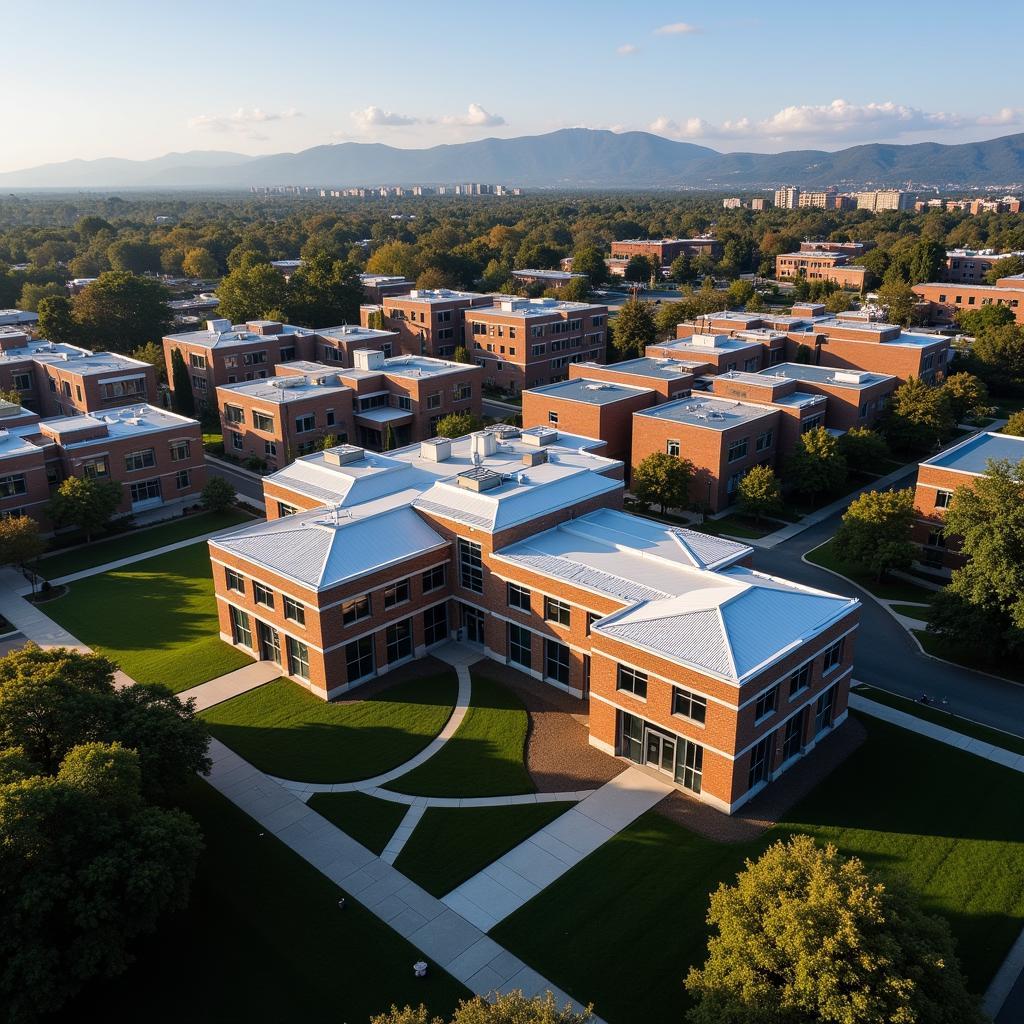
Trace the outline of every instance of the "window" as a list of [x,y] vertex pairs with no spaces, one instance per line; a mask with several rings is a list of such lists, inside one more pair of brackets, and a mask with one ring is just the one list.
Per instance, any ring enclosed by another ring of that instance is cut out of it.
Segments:
[[808,662],[792,674],[789,681],[789,694],[790,698],[801,692],[809,687],[811,679],[812,667],[812,663]]
[[249,614],[233,606],[230,610],[233,643],[252,649],[252,637]]
[[132,504],[161,498],[161,490],[159,478],[130,484],[130,493]]
[[427,410],[440,408],[441,403],[441,396],[440,392],[433,392],[426,396],[426,406]]
[[604,616],[591,612],[587,612],[586,617],[585,634],[590,636],[592,627],[596,621],[597,621]]
[[824,652],[823,665],[823,674],[827,674],[839,666],[842,660],[843,650],[843,640],[839,640],[834,643]]
[[170,446],[170,455],[172,463],[185,460],[190,457],[190,442],[188,439],[174,442]]
[[282,362],[288,362],[294,360],[295,356],[295,346],[285,346],[280,349],[279,356],[279,360]]
[[775,685],[758,697],[755,703],[755,721],[759,721],[776,711],[778,706],[779,686]]
[[757,436],[756,442],[756,451],[759,452],[767,450],[771,448],[773,443],[773,431],[767,431]]
[[801,752],[803,745],[803,726],[805,709],[801,709],[799,713],[790,718],[786,724],[784,735],[782,754],[782,759],[784,763]]
[[676,457],[680,455],[680,441],[675,439],[671,439],[666,442],[666,453],[671,456]]
[[226,422],[230,424],[240,424],[244,422],[244,410],[240,407],[229,405],[224,405],[224,417]]
[[823,414],[819,414],[808,418],[801,423],[801,433],[804,434],[823,426],[824,418]]
[[132,452],[125,455],[125,467],[128,472],[138,471],[147,468],[153,468],[156,462],[155,457],[155,453],[153,449],[147,449],[142,451]]
[[299,510],[297,507],[283,502],[278,501],[277,506],[278,516],[283,517],[296,514]]
[[14,389],[23,392],[32,390],[32,378],[30,374],[26,373],[16,373],[12,375],[12,385]]
[[189,362],[190,367],[197,369],[206,369],[207,365],[207,361],[205,355],[193,353],[190,353]]
[[831,688],[817,698],[815,709],[814,731],[816,736],[832,725],[835,696],[835,686]]
[[733,462],[746,457],[748,446],[748,439],[745,438],[741,440],[733,442],[729,445],[728,452],[728,462]]
[[12,474],[0,478],[0,498],[7,498],[25,494],[27,491],[26,478],[24,474]]
[[672,701],[672,713],[698,723],[704,724],[706,720],[707,704],[706,698],[702,697],[682,688],[673,688]]
[[566,603],[549,597],[545,597],[544,602],[544,620],[564,626],[569,626],[570,622],[570,606]]
[[371,613],[371,605],[369,595],[363,595],[352,600],[342,603],[342,619],[345,626],[356,622],[368,617]]
[[272,589],[257,581],[253,581],[253,592],[255,603],[273,609],[274,607],[274,593]]
[[315,418],[315,414],[307,414],[296,418],[295,422],[296,426],[296,433],[302,433],[309,432],[315,429],[316,425]]
[[264,452],[267,457],[276,457],[277,453],[277,445],[275,441],[264,441]]
[[526,628],[509,622],[508,627],[508,658],[510,662],[526,669],[532,669],[532,635]]
[[940,509],[945,509],[950,506],[953,496],[953,492],[948,490],[941,489],[937,491],[935,501],[935,508]]
[[464,589],[477,593],[483,593],[482,554],[481,545],[459,537],[458,542],[460,584]]
[[231,435],[233,449],[241,451],[243,448],[243,438],[241,434],[236,432],[232,432]]
[[384,608],[387,609],[410,600],[410,591],[409,578],[392,584],[385,588],[384,593]]
[[201,377],[193,374],[191,380],[193,389],[197,391],[207,391],[207,382],[205,377]]
[[545,643],[545,676],[550,679],[568,687],[569,683],[570,652],[568,647],[555,641],[548,639]]
[[531,610],[531,591],[523,586],[513,583],[507,583],[507,606],[528,612]]
[[305,625],[305,610],[303,605],[294,599],[288,596],[283,596],[283,605],[284,615],[286,619],[300,625]]
[[252,415],[253,428],[267,432],[272,432],[274,428],[274,424],[273,417],[263,412],[253,410]]
[[438,565],[424,572],[422,576],[422,589],[423,593],[428,593],[446,586],[446,565]]
[[289,636],[286,643],[289,674],[305,679],[309,679],[309,658],[306,644]]
[[104,479],[108,477],[109,473],[109,468],[106,458],[99,458],[87,462],[83,464],[83,476],[87,479]]
[[350,684],[371,675],[374,670],[374,652],[372,636],[365,636],[346,645],[345,651],[346,656],[347,679]]
[[619,664],[617,672],[617,689],[629,692],[638,697],[646,699],[648,678],[646,674]]
[[185,490],[189,488],[191,484],[190,470],[184,469],[177,472],[175,478],[177,490]]
[[252,352],[243,354],[243,363],[246,365],[265,364],[267,360],[267,355],[266,351],[261,351],[259,352]]
[[703,747],[689,740],[679,738],[676,744],[676,760],[674,777],[676,782],[685,788],[697,793],[701,792]]
[[335,413],[333,409],[328,409],[326,412],[326,425],[329,427],[335,425]]
[[557,426],[559,421],[559,415],[557,411],[549,411],[548,416],[548,420],[549,424]]
[[448,636],[447,606],[442,603],[426,609],[423,615],[424,629],[424,643],[428,647],[446,640]]
[[455,401],[465,401],[471,399],[472,395],[472,385],[468,383],[461,383],[455,387]]
[[410,411],[412,407],[412,399],[407,395],[399,395],[395,397],[395,404],[396,408],[406,411]]
[[748,775],[748,790],[758,784],[767,780],[770,773],[770,758],[772,746],[772,735],[769,735],[758,742],[751,751]]
[[245,578],[235,570],[227,567],[225,571],[226,585],[228,590],[245,594]]
[[389,665],[412,656],[412,619],[406,619],[388,626],[385,631],[387,660]]
[[644,763],[643,759],[644,743],[644,725],[642,719],[624,712],[619,712],[621,719],[621,726],[622,732],[620,746],[620,750],[623,756],[638,764]]

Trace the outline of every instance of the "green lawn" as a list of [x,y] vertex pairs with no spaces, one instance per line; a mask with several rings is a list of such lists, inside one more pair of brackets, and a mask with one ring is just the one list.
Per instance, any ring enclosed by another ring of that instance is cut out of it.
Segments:
[[923,621],[927,622],[930,609],[928,605],[895,603],[889,606],[896,613]]
[[53,1024],[75,1024],[90,1020],[143,1020],[157,1024],[244,1022],[266,1024],[297,1021],[365,1024],[371,1015],[385,1011],[392,1003],[417,1005],[422,1001],[445,1018],[468,993],[457,981],[434,964],[424,979],[415,979],[410,965],[422,957],[414,947],[347,895],[344,911],[336,906],[344,892],[197,777],[190,786],[184,808],[199,820],[206,840],[190,908],[168,920],[156,935],[137,946],[137,960],[122,977],[92,986],[53,1020]]
[[873,575],[840,560],[834,553],[834,538],[808,552],[805,557],[808,561],[846,577],[863,587],[876,596],[883,599],[906,602],[927,603],[934,599],[935,592],[903,580],[895,579],[888,579],[878,582]]
[[532,793],[535,789],[524,763],[524,751],[528,727],[528,716],[520,700],[511,690],[490,678],[483,672],[474,669],[472,676],[472,692],[471,705],[457,731],[436,755],[414,770],[391,783],[386,788],[413,795],[471,797]]
[[188,539],[243,523],[252,521],[250,516],[236,509],[229,509],[221,513],[205,513],[180,518],[158,526],[128,532],[120,536],[45,557],[39,562],[39,571],[43,577],[50,580]]
[[70,584],[68,594],[43,605],[44,611],[81,641],[113,659],[130,676],[140,683],[163,683],[178,692],[251,663],[251,658],[220,640],[208,547],[204,541],[178,550]]
[[[968,754],[864,716],[869,740],[780,823],[756,841],[718,845],[650,811],[494,929],[491,936],[580,1000],[594,1000],[596,1012],[613,1024],[678,1022],[687,1006],[682,982],[690,965],[705,960],[707,932],[704,922],[710,892],[722,881],[732,881],[746,857],[757,857],[770,842],[799,830],[863,858],[870,868],[906,882],[918,892],[924,909],[946,916],[957,939],[960,958],[974,992],[982,993],[1024,924],[1024,776]],[[615,970],[595,970],[595,965],[615,964]]]
[[435,896],[443,896],[572,807],[571,802],[546,803],[477,808],[431,808],[427,810],[396,860],[395,867]]
[[925,705],[881,689],[864,684],[856,686],[855,692],[869,699],[941,726],[961,734],[975,738],[1013,752],[1024,754],[1024,737],[993,728],[956,716],[935,706]]
[[780,521],[764,519],[759,525],[753,521],[734,514],[718,519],[705,518],[702,524],[691,527],[697,530],[718,536],[732,537],[742,539],[759,539],[781,528],[786,524]]
[[280,777],[309,782],[342,782],[368,778],[400,765],[421,751],[441,730],[451,714],[457,694],[457,680],[453,670],[398,683],[369,699],[343,703],[325,702],[289,680],[280,679],[215,706],[202,713],[214,736],[261,770]]
[[962,647],[921,629],[912,631],[928,654],[967,668],[989,673],[1018,682],[1024,682],[1024,665],[1019,661],[1004,657],[989,659],[982,657],[977,650]]
[[314,793],[308,801],[308,806],[373,852],[379,855],[385,848],[408,810],[406,805],[376,798],[359,792],[343,793]]

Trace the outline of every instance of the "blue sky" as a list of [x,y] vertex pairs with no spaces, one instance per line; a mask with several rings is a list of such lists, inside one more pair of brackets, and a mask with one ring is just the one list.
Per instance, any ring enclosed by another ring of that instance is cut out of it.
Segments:
[[865,0],[851,7],[813,3],[613,3],[554,0],[493,4],[397,0],[386,2],[143,2],[54,0],[37,4],[0,0],[0,22],[9,41],[0,98],[0,171],[64,159],[109,156],[144,158],[195,148],[270,153],[341,141],[385,142],[402,148],[541,133],[568,126],[647,130],[723,150],[836,149],[866,141],[969,141],[1024,131],[1024,88],[1013,30],[1020,6],[995,0],[969,13],[959,3]]

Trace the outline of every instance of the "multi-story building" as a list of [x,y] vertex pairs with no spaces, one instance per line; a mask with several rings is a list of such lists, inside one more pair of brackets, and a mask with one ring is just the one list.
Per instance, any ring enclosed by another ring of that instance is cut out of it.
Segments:
[[689,368],[694,364],[702,367],[701,374],[713,374],[737,370],[748,372],[758,372],[765,364],[765,348],[761,341],[728,336],[724,334],[702,334],[694,333],[679,339],[648,345],[645,351],[647,356],[656,359],[681,359]]
[[792,186],[788,186],[776,190],[774,194],[774,206],[781,209],[796,209],[799,205],[801,191],[798,187]]
[[644,356],[611,364],[585,363],[571,364],[569,368],[569,379],[585,379],[590,381],[618,383],[653,390],[655,397],[655,403],[688,396],[693,386],[695,375],[707,371],[707,364],[698,362],[689,363],[675,359],[657,359]]
[[947,251],[942,278],[945,282],[983,285],[987,274],[997,262],[1006,258],[1023,256],[1024,252],[1012,252],[1000,253],[993,250],[952,249]]
[[754,211],[762,211],[771,205],[771,201],[764,197],[755,197],[750,200],[750,209]]
[[587,361],[604,362],[607,348],[607,306],[598,304],[564,301],[551,298],[531,299],[498,296],[492,305],[468,308],[464,312],[465,345],[471,358],[483,368],[483,384],[517,395],[527,387],[537,387],[567,379],[570,363]]
[[796,205],[800,208],[834,208],[834,202],[836,195],[834,188],[816,191],[800,191]]
[[990,305],[1005,306],[1011,310],[1017,323],[1024,324],[1024,274],[998,279],[995,285],[973,284],[959,284],[943,282],[928,282],[912,285],[913,289],[928,320],[937,324],[952,324],[957,311],[977,309]]
[[362,273],[359,277],[366,302],[379,304],[386,298],[394,296],[407,294],[415,288],[415,283],[399,275],[381,275]]
[[669,266],[679,255],[686,255],[693,258],[703,254],[716,259],[721,256],[723,249],[722,243],[715,238],[666,238],[662,239],[628,239],[611,242],[611,260],[627,261],[635,256],[646,256],[657,268]]
[[740,209],[743,205],[741,198],[737,197],[731,197],[723,199],[722,204],[724,209]]
[[861,370],[891,375],[902,381],[915,377],[934,383],[944,376],[954,355],[949,338],[934,334],[907,332],[897,325],[873,321],[842,320],[838,318],[814,323],[813,330],[817,336],[815,352],[817,363],[843,370]]
[[843,431],[856,427],[871,427],[879,420],[899,382],[895,376],[867,371],[835,369],[823,366],[789,363],[782,363],[761,371],[766,376],[787,378],[796,382],[800,391],[828,397],[824,426]]
[[804,240],[800,246],[800,252],[831,252],[840,253],[852,258],[861,256],[876,245],[873,241],[864,242],[852,241]]
[[622,514],[621,463],[594,455],[578,440],[544,429],[483,433],[452,441],[441,439],[380,456],[346,446],[300,460],[267,480],[268,514],[276,507],[274,493],[289,497],[288,515],[210,541],[222,639],[280,667],[283,673],[322,698],[342,694],[421,655],[455,634],[493,659],[589,702],[590,744],[656,774],[691,796],[727,813],[737,810],[845,720],[859,602],[761,575],[748,567],[752,550],[740,544]]
[[0,517],[28,514],[49,529],[45,508],[54,489],[68,476],[120,482],[124,488],[118,514],[125,515],[158,507],[195,501],[206,480],[201,431],[198,422],[149,405],[141,405],[88,415],[63,416],[42,420],[24,410],[0,419]]
[[464,312],[470,308],[492,305],[494,296],[478,293],[443,289],[416,289],[405,295],[387,297],[381,304],[360,306],[361,324],[365,327],[382,315],[385,328],[395,333],[395,354],[422,355],[449,359],[463,342]]
[[889,210],[912,210],[916,199],[913,194],[893,189],[886,189],[856,193],[857,208],[878,212]]
[[24,330],[32,330],[38,322],[38,313],[16,309],[0,309],[0,327],[12,327]]
[[775,262],[775,272],[778,279],[785,280],[802,278],[811,281],[830,281],[846,289],[863,290],[867,268],[849,263],[851,258],[847,253],[820,249],[818,250],[805,250],[777,255]]
[[564,270],[528,269],[512,270],[512,278],[521,285],[540,285],[548,289],[559,289],[572,280],[588,280],[588,275],[581,273],[574,273]]

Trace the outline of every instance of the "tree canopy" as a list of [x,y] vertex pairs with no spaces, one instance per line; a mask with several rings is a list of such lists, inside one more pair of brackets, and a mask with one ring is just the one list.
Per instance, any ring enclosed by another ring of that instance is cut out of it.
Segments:
[[630,485],[631,494],[645,507],[656,503],[663,515],[671,508],[685,508],[689,503],[689,488],[694,472],[693,464],[687,459],[661,452],[654,452],[644,458],[633,470]]
[[935,446],[952,435],[955,423],[951,408],[949,395],[943,388],[933,386],[918,378],[910,377],[895,390],[882,422],[882,428],[887,440],[892,447],[903,452],[922,451]]
[[909,568],[918,550],[911,541],[914,516],[914,492],[910,488],[896,491],[868,491],[856,498],[843,515],[841,524],[835,536],[835,552],[840,559],[872,573],[878,581],[890,570]]
[[758,465],[751,468],[740,481],[737,490],[737,503],[740,513],[754,517],[758,522],[763,516],[777,514],[782,510],[783,504],[780,483],[772,467],[765,465]]
[[801,435],[785,463],[784,479],[798,492],[811,497],[838,490],[846,479],[847,465],[836,438],[823,427],[818,427]]
[[87,542],[99,530],[106,527],[119,507],[122,499],[122,485],[119,481],[77,477],[72,476],[64,479],[53,494],[47,507],[47,514],[56,527],[75,526],[85,534]]
[[[560,1008],[551,992],[531,998],[526,997],[520,990],[509,993],[498,995],[494,1002],[478,997],[461,1002],[447,1024],[588,1024],[593,1018],[589,1009],[578,1013],[568,1004]],[[442,1018],[431,1015],[424,1005],[414,1008],[407,1006],[401,1009],[393,1006],[389,1012],[372,1018],[369,1024],[446,1024]]]
[[652,309],[649,304],[636,299],[632,299],[624,303],[617,315],[610,322],[609,331],[616,358],[621,360],[643,355],[646,345],[654,343],[657,339],[657,327]]

